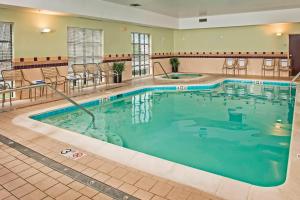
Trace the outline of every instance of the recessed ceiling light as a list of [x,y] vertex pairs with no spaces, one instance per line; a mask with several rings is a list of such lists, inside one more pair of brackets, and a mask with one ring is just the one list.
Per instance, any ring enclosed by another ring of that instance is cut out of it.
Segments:
[[138,7],[142,5],[137,3],[133,3],[129,5],[132,7]]

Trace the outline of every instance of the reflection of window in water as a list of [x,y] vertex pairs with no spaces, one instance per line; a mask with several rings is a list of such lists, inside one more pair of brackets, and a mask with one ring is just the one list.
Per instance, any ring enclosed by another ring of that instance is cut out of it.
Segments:
[[152,117],[152,93],[143,93],[145,94],[136,95],[132,97],[132,122],[133,124],[146,123],[150,121]]

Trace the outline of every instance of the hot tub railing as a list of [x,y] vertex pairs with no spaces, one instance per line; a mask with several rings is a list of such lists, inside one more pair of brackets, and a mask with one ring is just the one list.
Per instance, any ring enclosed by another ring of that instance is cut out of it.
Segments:
[[152,69],[153,73],[153,79],[155,75],[155,73],[154,68],[155,70],[155,65],[158,64],[160,66],[167,78],[170,78],[166,71],[165,70],[160,62],[154,62],[152,66],[153,71]]

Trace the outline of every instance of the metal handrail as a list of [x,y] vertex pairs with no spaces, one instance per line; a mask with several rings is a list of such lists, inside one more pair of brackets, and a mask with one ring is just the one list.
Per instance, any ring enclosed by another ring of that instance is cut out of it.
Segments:
[[290,91],[291,89],[293,84],[300,76],[300,72],[298,72],[296,76],[290,81]]
[[155,64],[159,64],[159,65],[168,79],[169,77],[170,79],[169,75],[168,75],[163,67],[160,62],[154,62],[152,66],[153,70],[153,78],[155,75],[154,71],[155,67],[154,69]]
[[63,98],[73,104],[77,107],[85,112],[92,117],[92,120],[93,128],[96,128],[95,122],[95,118],[94,114],[81,105],[76,102],[66,95],[55,88],[51,85],[47,84],[45,85],[47,86],[63,97]]
[[65,99],[77,107],[85,112],[92,117],[92,122],[93,128],[96,128],[95,123],[95,118],[94,114],[85,108],[81,105],[76,102],[69,97],[67,96],[63,93],[57,90],[57,89],[50,85],[45,83],[46,82],[41,82],[41,83],[28,86],[25,86],[17,88],[1,90],[0,93],[0,95],[3,94],[11,92],[15,92],[19,90],[28,89],[39,87],[43,87],[46,86],[53,90]]

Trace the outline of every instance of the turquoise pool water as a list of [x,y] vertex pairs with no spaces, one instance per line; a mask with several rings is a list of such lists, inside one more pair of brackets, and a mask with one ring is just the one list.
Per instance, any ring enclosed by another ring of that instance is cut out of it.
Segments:
[[[171,73],[173,74],[168,74],[169,78],[172,79],[188,79],[200,77],[202,76],[201,74],[189,73]],[[163,78],[168,78],[167,76],[163,76]]]
[[260,186],[275,186],[281,184],[285,181],[286,176],[293,118],[295,90],[293,88],[291,97],[289,88],[283,84],[267,83],[263,85],[250,82],[245,83],[226,81],[224,83],[212,86],[191,86],[183,89],[190,89],[186,91],[178,91],[175,86],[147,89],[111,97],[109,101],[94,101],[84,105],[96,115],[96,130],[90,127],[90,117],[81,111],[71,107],[64,110],[58,110],[34,116],[31,118],[82,134],[154,156],[185,165],[249,183]]

